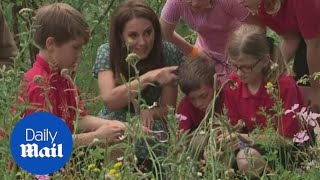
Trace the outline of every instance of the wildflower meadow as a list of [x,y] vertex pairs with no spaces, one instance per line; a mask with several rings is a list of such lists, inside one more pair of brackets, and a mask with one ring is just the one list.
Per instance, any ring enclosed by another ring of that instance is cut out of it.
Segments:
[[[74,149],[70,160],[61,170],[49,175],[36,177],[20,168],[15,164],[10,151],[9,136],[19,119],[25,105],[17,104],[18,92],[23,73],[30,68],[36,52],[36,47],[32,40],[32,31],[31,24],[35,9],[45,3],[62,2],[58,0],[1,0],[0,4],[3,8],[7,22],[13,32],[20,51],[16,59],[14,68],[7,71],[0,67],[0,127],[4,130],[6,137],[0,139],[0,179],[8,180],[15,179],[108,179],[112,180],[129,179],[175,179],[179,180],[196,179],[300,179],[318,179],[320,175],[320,148],[316,141],[312,146],[304,146],[303,142],[311,139],[305,130],[296,134],[293,139],[284,139],[285,145],[293,151],[289,154],[281,154],[281,158],[285,163],[281,163],[279,156],[281,149],[277,141],[280,137],[273,127],[273,122],[285,113],[299,118],[302,126],[319,128],[316,120],[320,118],[320,114],[310,112],[309,108],[296,105],[289,109],[282,109],[282,103],[278,95],[277,85],[270,83],[265,85],[275,102],[273,109],[274,115],[270,115],[263,107],[260,113],[268,119],[268,128],[263,131],[259,128],[255,129],[251,136],[252,141],[245,144],[259,144],[268,151],[262,156],[267,163],[262,174],[258,174],[253,177],[248,177],[236,171],[232,166],[235,156],[233,149],[235,144],[227,139],[217,140],[217,136],[223,134],[237,137],[238,130],[242,127],[241,123],[233,127],[228,122],[225,108],[223,114],[215,114],[213,110],[215,106],[214,102],[197,130],[191,134],[185,135],[178,132],[178,123],[187,119],[183,115],[175,113],[175,107],[170,107],[172,111],[166,116],[168,131],[155,131],[151,134],[146,135],[143,131],[139,119],[139,113],[128,115],[128,130],[121,138],[121,143],[115,144],[95,140],[88,146],[78,147]],[[91,28],[91,37],[88,44],[84,48],[76,76],[72,80],[80,89],[80,95],[90,114],[97,115],[103,104],[100,98],[96,80],[92,75],[92,69],[96,56],[97,48],[108,40],[107,36],[110,19],[114,9],[122,1],[114,0],[65,0],[64,3],[69,3],[84,14]],[[147,146],[149,161],[147,166],[138,163],[135,154],[136,145],[138,141],[143,141]],[[178,32],[191,42],[195,41],[196,34],[189,30],[184,23],[180,22],[178,28]],[[155,12],[159,15],[165,0],[148,0]],[[142,104],[138,109],[151,108],[158,105],[156,103],[150,107]],[[213,99],[217,99],[221,89],[217,88]],[[134,59],[127,64],[135,67]],[[280,41],[273,32],[268,33]],[[264,139],[257,138],[262,134],[266,135]],[[181,100],[182,93],[178,94]],[[226,81],[222,86],[230,82]]]

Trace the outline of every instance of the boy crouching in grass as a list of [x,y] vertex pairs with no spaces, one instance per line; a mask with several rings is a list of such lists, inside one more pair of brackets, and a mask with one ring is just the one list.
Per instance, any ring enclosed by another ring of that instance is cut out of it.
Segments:
[[[192,139],[190,140],[190,144],[192,151],[196,154],[200,153],[200,157],[201,156],[204,146],[206,146],[206,142],[208,137],[208,133],[206,133],[206,128],[201,127],[203,130],[198,129],[202,121],[205,117],[205,114],[210,111],[211,104],[215,101],[214,111],[218,113],[222,111],[221,101],[222,95],[216,99],[212,99],[214,98],[214,81],[215,67],[214,61],[205,57],[198,56],[193,59],[187,60],[181,64],[178,70],[178,83],[182,92],[186,95],[181,101],[177,109],[177,117],[179,120],[179,131],[184,134],[188,134],[187,141],[192,135]],[[220,87],[219,82],[217,82],[217,87]],[[205,132],[203,133],[196,133],[198,132]],[[196,134],[192,134],[195,132]]]
[[[67,4],[61,3],[57,3],[44,6],[37,10],[33,27],[35,28],[34,37],[34,41],[40,49],[32,68],[24,75],[25,88],[20,95],[23,101],[31,105],[24,111],[24,116],[37,111],[44,111],[49,112],[63,119],[73,134],[74,146],[90,144],[94,139],[107,140],[111,142],[118,142],[120,137],[124,132],[126,128],[125,124],[116,120],[110,121],[106,121],[102,119],[88,115],[83,103],[79,96],[79,92],[72,79],[73,74],[75,73],[76,67],[82,54],[82,47],[88,42],[90,34],[88,25],[79,11]],[[79,129],[81,133],[74,132],[74,123],[77,119],[77,114],[79,114]]]
[[[185,95],[185,96],[181,101],[177,109],[177,114],[180,120],[179,125],[179,130],[190,133],[197,129],[205,115],[211,104],[214,96],[214,76],[215,72],[214,67],[214,62],[210,59],[200,56],[193,59],[188,60],[181,64],[178,70],[178,83],[181,90]],[[221,101],[219,97],[215,103],[215,112],[220,112],[222,108],[221,107]]]

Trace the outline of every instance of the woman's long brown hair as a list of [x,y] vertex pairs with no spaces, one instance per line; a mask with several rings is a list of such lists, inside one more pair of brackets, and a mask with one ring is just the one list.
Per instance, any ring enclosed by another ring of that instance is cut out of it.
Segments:
[[[162,51],[162,39],[160,26],[157,15],[155,13],[144,0],[127,0],[122,3],[117,9],[114,14],[111,21],[110,28],[109,40],[110,46],[110,57],[111,68],[114,74],[117,83],[122,84],[123,82],[121,81],[120,74],[122,74],[127,80],[135,75],[132,67],[129,67],[125,59],[128,53],[125,44],[123,41],[122,34],[125,26],[127,22],[135,18],[144,18],[148,20],[152,23],[154,30],[154,36],[155,36],[153,48],[147,58],[139,61],[137,65],[138,70],[140,75],[141,75],[147,72],[164,66]],[[131,69],[129,75],[129,68]]]

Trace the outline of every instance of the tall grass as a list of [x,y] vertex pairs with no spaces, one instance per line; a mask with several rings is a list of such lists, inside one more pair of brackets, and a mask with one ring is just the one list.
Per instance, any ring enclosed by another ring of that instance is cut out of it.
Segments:
[[[169,135],[168,143],[158,143],[156,147],[148,146],[149,156],[153,169],[145,172],[143,167],[138,167],[135,155],[135,143],[141,139],[148,144],[150,137],[143,135],[138,115],[132,116],[128,119],[129,129],[123,142],[117,145],[105,144],[96,140],[86,147],[80,147],[74,150],[72,158],[62,170],[53,174],[52,179],[180,179],[235,179],[235,172],[231,167],[234,157],[234,153],[227,142],[218,142],[216,139],[218,132],[228,134],[237,133],[237,129],[229,126],[226,115],[216,115],[211,112],[207,114],[200,126],[194,133],[188,135],[177,132],[178,121],[173,108],[167,117]],[[11,7],[29,8],[33,10],[45,2],[41,0],[30,1],[18,0],[1,0],[2,7],[6,7],[5,12],[8,23],[12,25],[17,17],[19,24],[17,37],[20,51],[14,69],[8,71],[0,70],[0,125],[9,135],[16,122],[20,119],[20,115],[22,107],[15,104],[23,72],[30,68],[33,57],[30,48],[33,44],[29,27],[30,17],[17,14],[11,14]],[[81,11],[85,16],[90,25],[93,32],[89,42],[86,46],[80,62],[75,82],[80,89],[81,95],[90,114],[97,114],[102,105],[99,95],[96,79],[91,76],[91,69],[95,60],[96,51],[99,46],[107,41],[108,28],[110,17],[114,9],[120,2],[116,0],[95,0],[91,1],[79,0],[67,0],[62,2],[69,3]],[[269,128],[263,132],[259,129],[255,130],[252,136],[265,133],[269,140],[260,143],[270,150],[264,156],[266,161],[274,163],[272,168],[268,168],[257,178],[266,179],[317,179],[320,175],[319,166],[319,158],[320,150],[318,146],[310,147],[302,151],[298,151],[297,156],[304,158],[302,164],[295,164],[285,167],[278,163],[277,155],[279,147],[274,141],[278,137],[271,124]],[[9,138],[0,139],[0,179],[32,179],[33,176],[9,162],[13,162],[9,146]],[[159,14],[165,0],[149,0],[151,5]],[[179,26],[181,35],[188,36],[190,41],[194,41],[194,34],[190,31],[186,31],[182,22]],[[165,156],[159,157],[155,156],[155,151],[159,146],[163,147]],[[284,112],[281,108],[275,107],[279,115]],[[272,115],[264,114],[269,120],[274,118]],[[57,0],[50,0],[45,3],[58,2]],[[237,175],[245,180],[249,177]],[[16,108],[12,116],[12,107]]]

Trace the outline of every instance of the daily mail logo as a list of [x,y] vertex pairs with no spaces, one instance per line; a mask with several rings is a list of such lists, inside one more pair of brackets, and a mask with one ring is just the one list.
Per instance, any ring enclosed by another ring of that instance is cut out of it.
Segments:
[[40,175],[53,173],[63,167],[68,161],[71,155],[73,146],[72,135],[68,127],[61,119],[56,116],[49,113],[43,112],[38,112],[27,116],[18,122],[13,131],[11,135],[10,144],[11,152],[16,163],[22,168],[28,172],[34,174],[38,174]]
[[39,142],[44,141],[51,141],[52,147],[45,147],[39,150],[39,146],[35,143],[31,144],[30,143],[26,144],[22,144],[20,145],[21,149],[21,156],[24,157],[30,157],[30,158],[34,157],[38,157],[42,158],[47,157],[63,157],[63,150],[62,152],[63,145],[61,144],[56,145],[56,143],[54,143],[54,141],[58,133],[57,131],[56,131],[53,136],[50,131],[48,129],[44,129],[42,133],[42,131],[34,131],[33,129],[27,128],[26,131],[26,141],[29,142],[35,141]]

